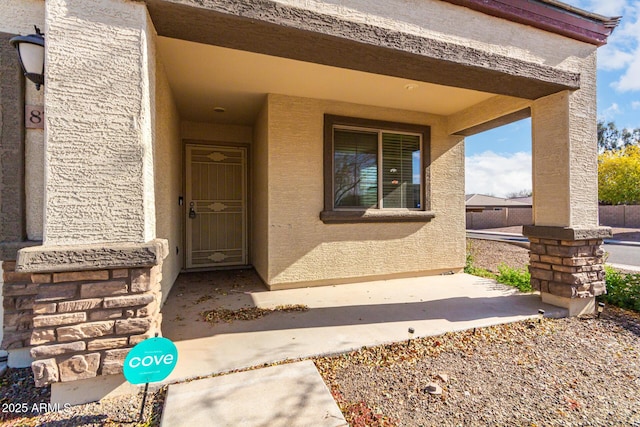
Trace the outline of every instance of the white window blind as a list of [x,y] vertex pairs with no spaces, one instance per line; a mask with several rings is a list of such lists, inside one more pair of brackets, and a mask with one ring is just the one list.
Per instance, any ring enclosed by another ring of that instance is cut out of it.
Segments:
[[411,135],[387,133],[382,133],[382,192],[382,208],[401,208],[420,209],[420,137],[416,135]]

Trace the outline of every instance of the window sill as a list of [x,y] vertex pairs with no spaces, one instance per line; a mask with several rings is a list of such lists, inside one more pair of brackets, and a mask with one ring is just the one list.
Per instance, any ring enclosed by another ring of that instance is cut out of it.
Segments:
[[364,211],[322,211],[319,218],[326,224],[355,223],[381,223],[414,222],[428,222],[435,217],[435,211],[424,211],[380,210],[373,209]]

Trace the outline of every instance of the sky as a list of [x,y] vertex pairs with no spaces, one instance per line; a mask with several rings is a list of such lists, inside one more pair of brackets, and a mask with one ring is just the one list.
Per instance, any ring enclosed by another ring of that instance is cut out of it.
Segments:
[[[598,49],[597,91],[598,103],[598,119],[608,122],[613,120],[619,128],[640,128],[640,0],[563,0],[565,3],[609,17],[622,16],[622,21],[609,38],[608,44]],[[506,126],[466,138],[466,194],[477,193],[505,197],[512,193],[531,189],[531,123],[529,118]]]

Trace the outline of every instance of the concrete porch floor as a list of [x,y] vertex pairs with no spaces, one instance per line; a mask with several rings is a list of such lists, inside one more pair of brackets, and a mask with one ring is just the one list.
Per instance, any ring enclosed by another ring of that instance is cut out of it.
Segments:
[[[177,367],[165,383],[292,359],[343,352],[362,347],[406,340],[408,327],[414,327],[416,338],[522,320],[537,316],[538,309],[544,309],[547,317],[562,317],[568,314],[567,310],[542,303],[538,295],[520,294],[514,289],[489,280],[465,274],[375,281],[344,285],[273,291],[267,291],[253,270],[226,271],[182,274],[174,286],[163,308],[163,335],[175,342],[179,354]],[[310,308],[305,312],[276,312],[255,320],[212,324],[204,321],[200,312],[217,308],[234,309],[253,306],[268,308],[291,304],[304,304]]]

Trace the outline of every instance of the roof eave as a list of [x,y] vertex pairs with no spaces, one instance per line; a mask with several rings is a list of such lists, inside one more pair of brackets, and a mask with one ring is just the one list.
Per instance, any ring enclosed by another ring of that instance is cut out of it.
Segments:
[[589,12],[566,4],[557,0],[442,0],[454,4],[465,7],[490,15],[537,28],[598,46],[606,44],[608,38],[620,22],[620,17],[607,17]]

